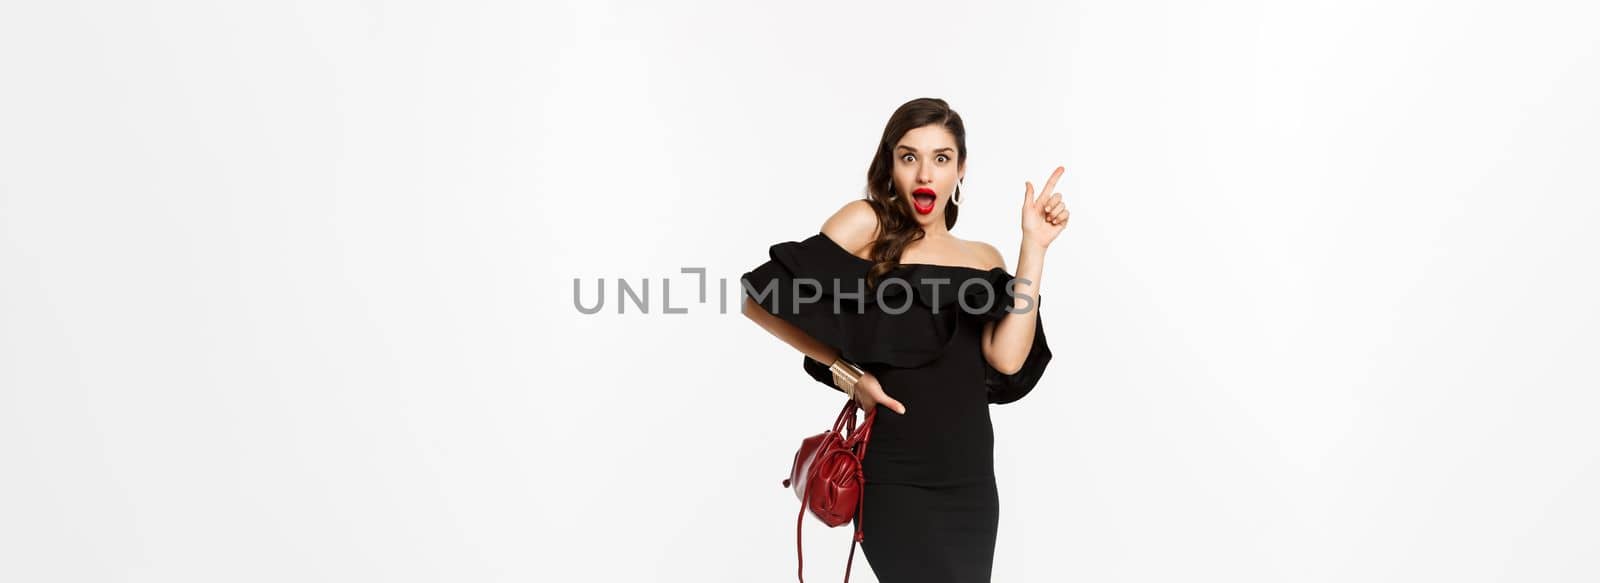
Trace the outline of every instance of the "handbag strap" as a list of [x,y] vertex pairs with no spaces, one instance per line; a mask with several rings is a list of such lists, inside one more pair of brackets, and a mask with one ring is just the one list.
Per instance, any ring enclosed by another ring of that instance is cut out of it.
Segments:
[[[853,445],[859,444],[860,452],[854,455],[864,459],[869,438],[871,426],[875,416],[875,410],[867,411],[861,430],[856,429],[854,410],[858,405],[857,401],[849,400],[835,424],[836,433],[845,419],[845,415],[849,415],[849,437],[845,443],[846,451]],[[863,536],[865,489],[865,481],[861,465],[857,464],[855,477],[858,483],[862,485],[862,491],[858,497],[858,508],[855,515],[856,530],[853,536],[848,557],[844,583],[848,583],[857,544],[864,540]],[[797,517],[797,557],[799,582],[804,583],[803,546],[803,526],[808,500],[803,498],[800,503],[799,513]],[[803,484],[809,485],[820,465],[817,459],[813,459],[804,478]],[[827,451],[829,443],[836,436],[830,435],[818,448],[813,455],[819,458]],[[807,498],[812,494],[807,491]],[[787,479],[784,486],[788,486]]]

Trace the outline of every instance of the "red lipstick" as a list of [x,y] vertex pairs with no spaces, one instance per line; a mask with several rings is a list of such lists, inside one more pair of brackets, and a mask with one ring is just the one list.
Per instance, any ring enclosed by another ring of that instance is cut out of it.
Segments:
[[931,188],[925,187],[917,188],[913,193],[913,205],[915,210],[920,214],[926,215],[933,212],[935,203],[937,199],[937,194]]

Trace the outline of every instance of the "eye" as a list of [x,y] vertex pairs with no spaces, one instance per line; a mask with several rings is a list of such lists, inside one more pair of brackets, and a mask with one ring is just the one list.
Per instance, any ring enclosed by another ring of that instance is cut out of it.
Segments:
[[939,157],[941,163],[946,162],[948,161],[948,157],[944,155],[941,154]]
[[901,158],[901,160],[906,162],[910,162],[909,158],[913,158],[913,155],[909,154],[904,154]]

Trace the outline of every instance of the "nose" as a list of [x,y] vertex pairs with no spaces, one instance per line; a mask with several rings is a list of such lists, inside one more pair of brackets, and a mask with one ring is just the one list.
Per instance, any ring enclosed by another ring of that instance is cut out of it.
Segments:
[[931,183],[933,178],[932,174],[932,170],[929,164],[925,163],[921,163],[919,167],[918,179],[920,183],[927,184]]

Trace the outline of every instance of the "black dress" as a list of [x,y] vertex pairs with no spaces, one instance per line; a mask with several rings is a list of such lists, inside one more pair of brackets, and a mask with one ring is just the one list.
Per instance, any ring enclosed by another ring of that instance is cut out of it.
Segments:
[[[866,487],[860,522],[863,552],[877,578],[884,583],[989,582],[998,526],[999,504],[993,468],[993,431],[987,405],[1015,402],[1034,388],[1051,358],[1041,314],[1028,358],[1017,373],[1005,376],[988,364],[980,350],[983,324],[1005,318],[1012,303],[1011,274],[998,267],[987,270],[929,264],[903,264],[886,274],[874,289],[866,286],[865,278],[873,262],[855,256],[821,232],[804,240],[772,244],[769,261],[742,275],[743,291],[767,310],[841,352],[842,356],[877,377],[886,393],[907,407],[903,416],[879,404],[863,465]],[[804,369],[813,379],[837,391],[826,364],[804,357]],[[1031,308],[1037,310],[1042,299],[1035,295]]]

